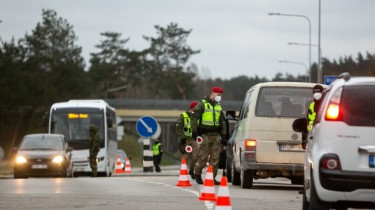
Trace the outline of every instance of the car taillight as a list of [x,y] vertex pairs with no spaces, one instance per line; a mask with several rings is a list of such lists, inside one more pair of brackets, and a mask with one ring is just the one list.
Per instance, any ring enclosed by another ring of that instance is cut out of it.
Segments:
[[329,154],[322,157],[320,163],[320,168],[332,170],[341,170],[341,164],[339,159],[337,155],[333,154]]
[[342,91],[342,87],[335,91],[335,92],[332,96],[332,97],[329,103],[328,107],[326,111],[325,118],[327,120],[333,121],[337,121],[342,119],[342,111],[340,106]]
[[245,140],[245,150],[248,151],[254,151],[256,150],[256,146],[257,144],[256,140],[250,139],[249,140]]

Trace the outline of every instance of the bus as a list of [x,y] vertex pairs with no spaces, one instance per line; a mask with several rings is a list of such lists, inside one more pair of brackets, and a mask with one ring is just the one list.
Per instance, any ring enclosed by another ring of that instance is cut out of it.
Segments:
[[70,101],[56,103],[52,105],[49,113],[48,132],[53,133],[63,134],[66,138],[70,147],[74,149],[72,152],[73,168],[73,176],[77,176],[79,174],[88,174],[92,172],[89,162],[89,141],[90,137],[89,130],[89,125],[94,125],[98,128],[98,132],[100,139],[100,150],[97,156],[97,165],[98,175],[103,176],[111,176],[115,168],[116,162],[117,140],[117,135],[116,116],[115,109],[103,100],[68,100]]

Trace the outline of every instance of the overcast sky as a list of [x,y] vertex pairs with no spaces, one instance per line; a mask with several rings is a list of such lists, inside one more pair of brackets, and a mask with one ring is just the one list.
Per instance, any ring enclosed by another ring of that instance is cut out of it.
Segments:
[[[318,44],[318,26],[319,0],[191,0],[187,1],[169,0],[110,0],[106,1],[100,0],[0,0],[0,36],[3,41],[8,41],[13,37],[17,40],[26,34],[31,34],[37,23],[42,21],[42,9],[54,9],[60,17],[64,18],[72,25],[78,39],[76,44],[82,47],[87,68],[90,53],[98,51],[94,46],[102,40],[101,32],[110,31],[122,33],[122,38],[131,38],[126,47],[130,49],[142,50],[148,47],[149,43],[142,38],[143,35],[155,37],[156,33],[154,25],[165,27],[172,22],[177,23],[179,27],[192,30],[187,43],[194,49],[198,49],[202,52],[191,57],[190,61],[196,64],[200,70],[204,69],[209,70],[210,74],[201,75],[206,77],[227,79],[241,75],[266,77],[271,80],[277,72],[287,72],[295,76],[306,72],[304,65],[309,66],[309,55],[308,46],[295,46],[286,44],[292,42],[307,44],[309,40],[308,22],[305,18],[282,16],[269,16],[268,13],[275,12],[307,16],[311,20],[312,32],[312,44]],[[346,56],[357,57],[358,52],[375,54],[375,0],[321,0],[321,44],[323,56],[331,60]],[[317,47],[312,47],[312,62],[318,62],[318,52]],[[285,60],[304,64],[279,63],[279,60]]]

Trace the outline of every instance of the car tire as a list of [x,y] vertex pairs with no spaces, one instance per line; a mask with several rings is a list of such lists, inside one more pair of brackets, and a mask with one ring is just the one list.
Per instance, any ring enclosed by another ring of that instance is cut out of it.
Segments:
[[241,187],[245,189],[251,189],[253,186],[253,170],[241,170],[240,178],[241,180]]
[[302,209],[305,210],[309,210],[310,207],[308,206],[310,205],[308,201],[307,200],[305,188],[303,190],[303,196]]
[[322,201],[317,194],[314,182],[313,177],[311,177],[311,181],[310,198],[310,210],[329,210],[330,208],[330,207],[329,203]]
[[226,161],[226,172],[227,180],[228,182],[232,182],[232,174],[231,169],[232,171],[231,161],[232,163],[231,159],[228,158]]
[[234,162],[232,160],[231,167],[231,171],[232,181],[232,185],[237,185],[237,186],[241,184],[240,173],[237,172],[235,168]]

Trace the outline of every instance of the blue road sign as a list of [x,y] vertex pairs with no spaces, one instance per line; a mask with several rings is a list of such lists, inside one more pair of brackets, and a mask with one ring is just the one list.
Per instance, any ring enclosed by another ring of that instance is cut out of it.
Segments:
[[324,82],[326,85],[330,85],[332,82],[338,78],[338,76],[333,75],[331,76],[324,76]]
[[143,137],[148,138],[152,136],[157,132],[158,124],[155,118],[154,118],[150,116],[144,116],[139,119],[138,120],[136,124],[136,129],[139,135]]

